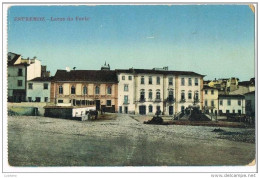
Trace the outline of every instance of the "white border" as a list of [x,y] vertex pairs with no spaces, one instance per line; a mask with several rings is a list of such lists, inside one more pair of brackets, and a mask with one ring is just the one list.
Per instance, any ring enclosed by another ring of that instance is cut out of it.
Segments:
[[[182,166],[170,167],[171,166],[165,167],[32,167],[12,167],[8,165],[7,148],[7,105],[5,104],[1,107],[3,107],[3,152],[4,152],[3,159],[3,171],[6,172],[51,172],[199,172],[206,172],[210,173],[217,172],[237,172],[235,173],[244,172],[256,172],[256,165],[254,166],[204,166],[200,167],[196,166],[192,166],[186,167]],[[3,103],[7,103],[7,61],[6,63],[7,55],[7,14],[8,4],[3,4],[3,15],[4,13],[3,22],[3,52],[4,56],[3,63],[3,87],[2,85],[4,91],[2,99]],[[257,33],[257,24],[258,20],[257,16],[258,12],[257,6],[255,6],[255,30]],[[62,4],[47,4],[11,4],[14,5],[64,5]],[[248,4],[251,2],[238,2],[238,4]],[[182,4],[186,4],[189,2],[182,2],[178,1],[180,6]],[[212,4],[207,2],[200,2],[197,4]],[[230,2],[237,2],[228,4],[237,4],[238,1],[228,1]],[[217,2],[216,4],[223,4],[226,2]],[[78,5],[88,5],[88,4],[79,3]],[[63,4],[66,5],[77,5],[72,3],[73,4]],[[172,3],[169,1],[165,1],[167,6],[167,2]],[[155,2],[153,4],[161,4]],[[67,0],[63,1],[66,2],[70,2]],[[128,4],[133,5],[133,4],[125,2]],[[257,38],[255,45],[257,45]],[[47,0],[46,3],[51,1]],[[257,56],[257,50],[256,52],[256,58]],[[8,1],[11,2],[16,2],[14,1]],[[196,3],[195,1],[191,4]],[[111,5],[116,5],[116,3]],[[101,5],[101,4],[95,4],[97,5]],[[136,5],[141,5],[140,3]],[[257,72],[255,76],[257,77]],[[96,5],[94,4],[90,4],[91,5]],[[28,175],[33,176],[32,174]],[[108,1],[104,1],[108,3]],[[146,3],[141,4],[147,4]]]

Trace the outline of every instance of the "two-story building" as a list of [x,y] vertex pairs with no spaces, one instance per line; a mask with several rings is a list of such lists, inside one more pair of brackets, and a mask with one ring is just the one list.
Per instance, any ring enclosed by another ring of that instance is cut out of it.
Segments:
[[46,102],[46,103],[50,102],[50,94],[52,81],[52,77],[38,77],[28,81],[27,84],[27,101],[30,102]]
[[51,101],[58,105],[83,106],[87,105],[88,106],[96,106],[96,110],[101,110],[107,112],[118,112],[118,85],[117,76],[115,71],[105,70],[72,70],[66,69],[68,70],[57,70],[57,71],[53,79],[53,85],[51,85]]
[[241,95],[220,95],[218,96],[219,100],[219,106],[218,104],[219,110],[219,115],[240,114],[238,115],[245,114],[245,106],[246,108],[245,101],[245,96]]

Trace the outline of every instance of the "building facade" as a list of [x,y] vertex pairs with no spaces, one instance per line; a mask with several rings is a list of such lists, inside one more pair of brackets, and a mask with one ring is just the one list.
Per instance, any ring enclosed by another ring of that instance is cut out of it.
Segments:
[[238,115],[245,114],[245,96],[241,95],[219,95],[219,115],[240,114]]
[[206,114],[212,113],[210,114],[217,114],[218,112],[218,90],[215,88],[204,85],[203,89],[204,107],[203,109]]
[[117,76],[115,71],[105,70],[71,70],[58,70],[55,75],[53,79],[53,84],[51,90],[51,101],[58,105],[83,106],[96,106],[96,109],[101,111],[108,112],[118,112],[118,93]]
[[52,77],[38,77],[36,78],[31,80],[27,82],[27,101],[30,102],[46,102],[46,103],[50,102],[51,84],[52,84],[51,79],[52,81]]
[[201,109],[203,105],[202,99],[203,97],[202,93],[203,79],[204,76],[193,72],[173,71],[169,71],[167,67],[160,69],[136,69],[122,70],[124,69],[117,70],[118,80],[119,81],[118,86],[119,90],[118,95],[118,107],[119,112],[124,113],[132,113],[146,115],[154,115],[158,111],[165,115],[173,115],[179,112],[182,112],[191,105],[198,105]]

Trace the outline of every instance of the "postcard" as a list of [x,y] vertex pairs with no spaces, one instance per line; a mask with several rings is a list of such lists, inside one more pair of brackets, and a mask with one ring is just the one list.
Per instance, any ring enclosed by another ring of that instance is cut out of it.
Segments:
[[[221,4],[177,3],[120,3],[116,4],[98,3],[26,4],[4,3],[5,22],[3,27],[6,31],[6,46],[3,53],[3,68],[6,72],[6,97],[3,101],[6,109],[3,116],[4,149],[3,170],[8,173],[31,172],[230,172],[256,172],[257,152],[257,118],[255,93],[257,89],[256,46],[256,33],[257,3],[225,3]],[[255,173],[244,175],[254,177]],[[229,176],[242,176],[243,173]],[[211,173],[211,177],[219,175]]]

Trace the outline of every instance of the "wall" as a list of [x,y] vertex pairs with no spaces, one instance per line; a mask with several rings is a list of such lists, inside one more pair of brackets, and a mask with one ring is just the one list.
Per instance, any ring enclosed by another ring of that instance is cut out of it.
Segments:
[[[135,77],[136,83],[135,91],[136,95],[136,97],[137,105],[136,103],[135,113],[140,114],[139,111],[139,106],[145,106],[146,108],[146,114],[150,115],[154,115],[156,111],[156,107],[159,106],[160,106],[160,110],[163,111],[163,90],[164,92],[163,85],[163,75],[159,74],[139,74]],[[139,102],[140,98],[140,93],[141,89],[144,89],[145,91],[145,102]],[[156,90],[160,90],[160,94],[161,102],[155,102],[156,96]],[[159,76],[160,78],[160,85],[157,85],[156,81],[156,77]],[[149,89],[153,90],[152,91],[152,100],[149,99]],[[153,108],[153,112],[151,113],[150,113],[148,108],[149,106],[150,104]],[[141,84],[141,77],[144,76],[144,80],[145,80],[144,84]],[[149,76],[152,76],[152,84],[149,84]]]
[[[128,113],[135,113],[135,100],[134,96],[135,86],[135,81],[134,76],[133,74],[125,73],[120,73],[118,76],[118,82],[119,80],[118,87],[118,113],[121,106],[122,108],[122,112],[124,113],[126,112],[125,107],[127,107],[128,111]],[[127,95],[128,97],[128,104],[124,104],[124,96]],[[124,85],[127,84],[128,84],[128,91],[124,91]],[[122,80],[122,76],[125,76],[125,80]],[[132,80],[129,80],[129,76],[133,77],[132,78]]]
[[[219,103],[220,101],[221,100],[223,100],[223,105],[221,105],[219,104],[219,111],[222,110],[222,113],[226,113],[226,110],[229,110],[229,113],[233,113],[233,110],[235,110],[235,113],[238,113],[238,110],[241,110],[242,114],[245,114],[245,99],[231,98],[230,97],[231,101],[231,105],[228,105],[227,103],[228,99],[226,98],[219,98]],[[241,106],[238,105],[238,100],[241,100]]]
[[[35,101],[36,97],[41,97],[41,101],[39,102],[45,102],[45,97],[48,97],[48,101],[46,102],[50,102],[50,97],[51,83],[49,82],[38,82],[28,81],[27,84],[27,97],[26,97],[28,101],[28,97],[32,97],[32,101]],[[48,89],[44,89],[44,83],[48,83]],[[32,83],[33,85],[33,89],[29,89],[29,84]]]
[[[25,67],[23,66],[9,66],[8,69],[8,90],[21,89],[25,89]],[[18,70],[20,69],[24,70],[22,72],[22,76],[18,76]],[[22,86],[18,86],[18,80],[22,80]],[[10,92],[10,96],[12,96],[12,92]]]
[[[214,111],[218,111],[218,90],[215,89],[203,89],[203,96],[204,100],[203,98],[204,101],[203,101],[205,109],[209,111],[210,114],[211,112],[212,114],[211,109],[213,109],[213,113],[214,113],[216,112]],[[212,108],[211,101],[215,102],[214,103],[214,108]],[[211,91],[213,90],[214,92],[214,93],[212,96]],[[207,90],[208,92],[206,95],[205,91]],[[205,103],[205,102],[207,101],[207,107]]]
[[[184,106],[186,108],[191,105],[193,105],[194,99],[195,90],[196,91],[198,91],[199,103],[196,104],[202,109],[201,106],[200,102],[202,102],[201,97],[201,86],[200,77],[198,76],[184,76],[180,75],[179,77],[178,75],[178,88],[177,92],[178,98],[177,96],[178,100],[176,102],[178,106],[177,109],[178,111],[176,112],[180,112],[181,111],[181,107]],[[181,100],[181,91],[184,90],[185,92],[185,97],[186,101],[184,102],[180,102]],[[192,81],[192,85],[190,87],[188,84],[188,80],[190,77]],[[185,80],[185,85],[183,86],[182,87],[181,80],[183,77]],[[192,95],[191,99],[188,99],[188,92],[191,91]],[[198,78],[198,86],[195,86],[195,78]]]
[[33,79],[37,77],[41,77],[41,62],[39,60],[35,59],[31,59],[30,61],[30,65],[27,68],[27,80],[29,80]]
[[46,103],[33,102],[29,102],[15,103],[8,102],[8,110],[12,108],[38,108],[38,115],[43,116],[44,114],[44,108],[42,107],[46,106]]

